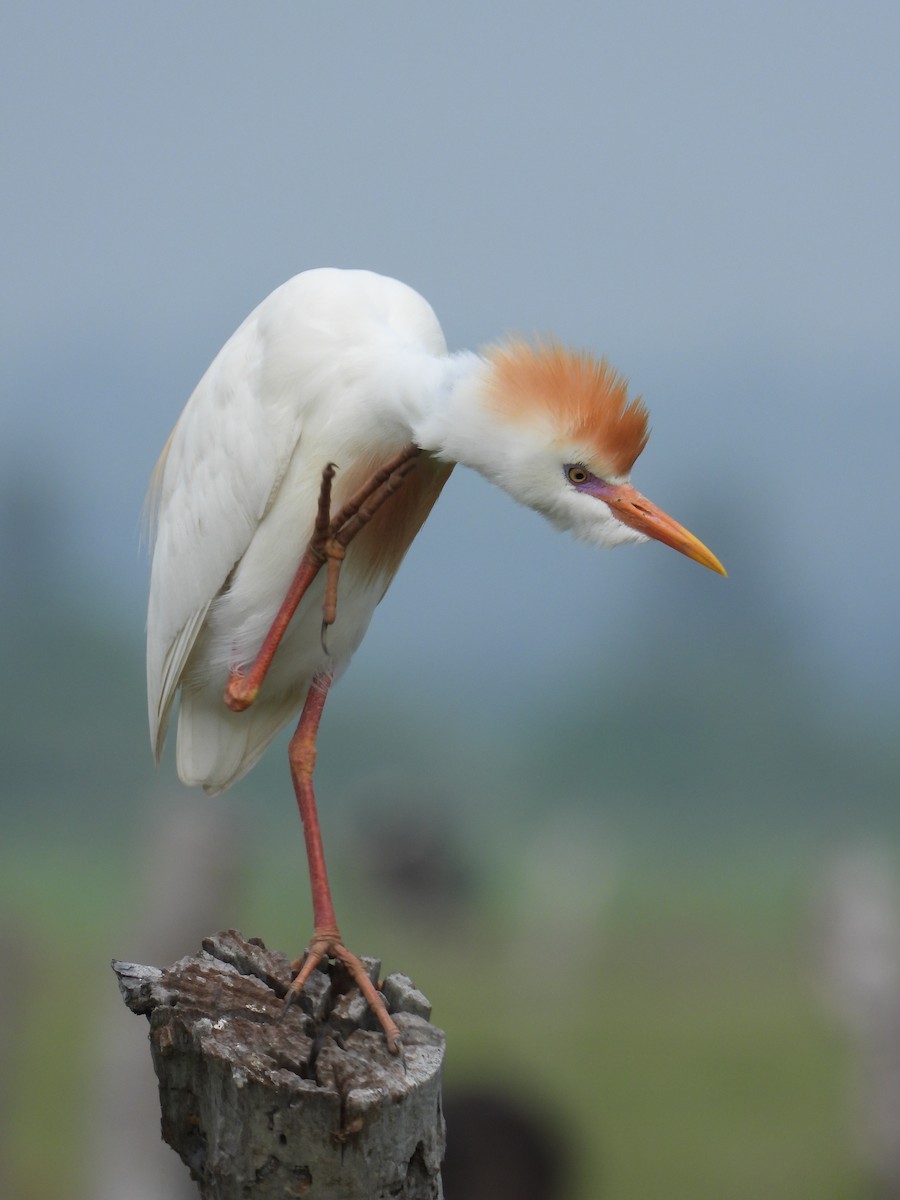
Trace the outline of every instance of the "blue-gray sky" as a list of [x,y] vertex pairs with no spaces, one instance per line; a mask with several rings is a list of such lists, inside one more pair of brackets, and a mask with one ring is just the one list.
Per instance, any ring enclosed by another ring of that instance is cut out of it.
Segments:
[[732,572],[724,582],[656,546],[601,555],[560,536],[476,479],[457,473],[373,627],[361,672],[378,673],[396,655],[416,673],[458,684],[475,674],[480,694],[559,681],[628,652],[661,621],[670,589],[693,590],[703,611],[768,607],[799,656],[817,665],[823,685],[855,698],[896,696],[897,543],[900,352],[900,8],[893,2],[541,4],[466,0],[452,5],[277,2],[35,3],[6,6],[0,30],[4,264],[1,274],[3,383],[0,471],[42,477],[58,509],[61,562],[138,631],[147,569],[136,547],[142,496],[154,460],[195,381],[244,314],[285,277],[316,264],[365,266],[404,278],[432,301],[453,348],[485,342],[506,330],[545,332],[607,354],[649,401],[655,430],[634,482],[711,544]]

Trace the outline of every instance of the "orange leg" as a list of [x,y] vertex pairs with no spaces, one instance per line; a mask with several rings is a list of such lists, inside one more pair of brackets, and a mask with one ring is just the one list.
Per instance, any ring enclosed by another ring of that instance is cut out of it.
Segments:
[[411,444],[379,471],[331,519],[330,514],[331,486],[335,471],[335,464],[329,464],[323,472],[318,508],[312,536],[291,585],[249,670],[237,669],[230,674],[224,697],[227,706],[237,712],[243,711],[254,702],[277,649],[298,606],[323,565],[328,564],[328,574],[323,613],[323,642],[326,628],[335,621],[338,577],[347,546],[383,503],[401,486],[405,478],[415,466],[419,448]]
[[371,981],[361,961],[344,947],[336,921],[326,867],[312,779],[316,758],[316,740],[322,713],[332,678],[329,674],[319,674],[312,682],[297,728],[289,746],[291,771],[305,838],[313,906],[314,930],[301,968],[286,996],[288,1004],[297,997],[314,969],[326,957],[336,958],[342,962],[384,1030],[389,1051],[396,1055],[401,1047],[399,1030],[389,1013],[383,998]]
[[[293,615],[319,571],[327,563],[328,573],[323,612],[323,639],[328,626],[335,621],[339,574],[347,546],[382,504],[393,494],[416,464],[419,448],[410,445],[377,473],[331,518],[330,513],[331,487],[336,467],[329,464],[323,472],[317,515],[312,536],[288,592],[249,670],[231,672],[225,692],[224,701],[233,711],[241,712],[254,703],[269,667]],[[324,672],[313,679],[289,751],[292,777],[304,830],[313,903],[314,931],[301,968],[288,991],[287,1004],[298,996],[314,968],[327,956],[342,962],[384,1030],[389,1050],[396,1055],[401,1047],[399,1031],[360,960],[344,947],[333,910],[312,780],[316,754],[316,738],[325,700],[333,678]]]

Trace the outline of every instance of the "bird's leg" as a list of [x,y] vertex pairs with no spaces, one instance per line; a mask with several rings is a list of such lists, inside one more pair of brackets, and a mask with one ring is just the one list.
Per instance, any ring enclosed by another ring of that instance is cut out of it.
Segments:
[[277,649],[301,600],[323,566],[329,564],[323,613],[323,633],[335,621],[339,572],[347,546],[383,503],[401,486],[404,479],[414,467],[419,448],[411,444],[368,480],[334,517],[330,516],[331,490],[336,467],[332,463],[324,468],[314,529],[295,576],[252,664],[246,672],[240,669],[231,672],[225,691],[225,704],[234,711],[243,711],[254,702]]
[[347,547],[363,526],[368,523],[384,502],[401,487],[407,475],[414,469],[420,448],[410,444],[383,468],[374,473],[371,477],[338,512],[330,522],[324,550],[328,565],[326,592],[323,607],[323,631],[334,622],[336,616],[338,579]]
[[299,994],[315,967],[326,957],[338,959],[345,967],[383,1028],[390,1053],[399,1054],[401,1033],[389,1013],[383,997],[371,981],[361,961],[344,947],[335,917],[326,867],[312,779],[316,756],[316,742],[319,724],[332,677],[323,673],[314,677],[296,730],[289,745],[291,772],[303,827],[307,853],[313,908],[314,930],[301,967],[287,994],[286,1003],[291,1003]]
[[302,557],[299,567],[256,656],[248,671],[232,670],[224,694],[226,706],[237,712],[243,711],[254,702],[276,651],[300,602],[326,560],[324,549],[329,533],[331,489],[336,467],[328,463],[323,472],[316,518],[312,536]]

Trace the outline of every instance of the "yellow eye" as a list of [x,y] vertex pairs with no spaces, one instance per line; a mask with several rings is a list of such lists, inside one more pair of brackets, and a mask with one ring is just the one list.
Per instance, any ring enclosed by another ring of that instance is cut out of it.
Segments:
[[567,477],[570,482],[574,484],[581,484],[586,482],[589,477],[589,473],[583,466],[577,465],[572,465],[567,468]]

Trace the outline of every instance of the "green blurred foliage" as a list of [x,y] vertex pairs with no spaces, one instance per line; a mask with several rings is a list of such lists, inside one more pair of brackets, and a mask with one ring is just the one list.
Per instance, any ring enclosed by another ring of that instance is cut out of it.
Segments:
[[[432,726],[423,708],[342,688],[323,730],[318,787],[344,934],[359,951],[382,951],[387,969],[405,969],[429,995],[449,1039],[447,1086],[476,1082],[536,1097],[574,1149],[576,1196],[619,1200],[851,1198],[867,1194],[850,1133],[848,1047],[821,1003],[809,917],[820,874],[831,853],[864,834],[895,843],[897,747],[887,728],[824,697],[771,631],[743,615],[739,635],[680,607],[681,636],[632,661],[629,674],[600,680],[587,674],[475,729],[463,710],[454,728]],[[175,802],[213,808],[227,802],[180,790],[169,758],[157,772],[146,745],[141,652],[134,631],[66,607],[54,589],[38,589],[7,623],[0,887],[4,937],[28,972],[28,997],[4,995],[6,1116],[2,1148],[9,1195],[55,1200],[85,1195],[94,1140],[86,1103],[103,1031],[91,1025],[97,1001],[115,986],[107,960],[133,954],[128,935],[141,901],[137,885],[147,831]],[[245,877],[219,921],[296,953],[309,933],[302,843],[282,749],[276,747],[237,790]],[[398,844],[411,838],[405,861],[390,862]]]

